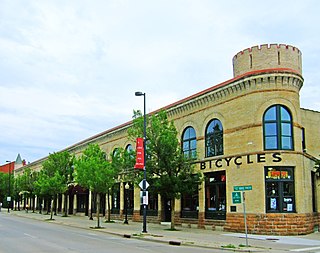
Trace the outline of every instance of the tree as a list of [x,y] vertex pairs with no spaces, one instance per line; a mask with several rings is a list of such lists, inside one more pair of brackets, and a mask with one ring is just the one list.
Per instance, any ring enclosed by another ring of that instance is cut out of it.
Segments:
[[[201,174],[194,171],[193,160],[184,156],[178,138],[178,134],[173,121],[169,121],[165,111],[161,111],[148,117],[147,124],[147,146],[146,144],[147,159],[146,164],[147,180],[150,184],[156,193],[158,193],[163,197],[171,200],[171,229],[175,229],[175,221],[174,217],[175,211],[175,199],[180,198],[181,194],[187,193],[191,193],[195,190],[198,190],[199,185],[201,182]],[[134,139],[143,135],[143,118],[140,111],[136,111],[134,114],[133,127],[128,132],[130,137]]]
[[116,173],[113,182],[111,182],[108,192],[108,221],[110,222],[111,211],[110,200],[110,190],[112,186],[113,186],[117,179],[121,178],[123,182],[134,181],[135,175],[133,167],[134,167],[135,159],[135,151],[121,148],[117,148],[111,155],[110,153],[111,159],[111,165],[113,169]]
[[97,196],[95,201],[96,205],[97,228],[100,228],[100,193],[107,193],[114,183],[117,177],[119,172],[116,166],[112,166],[111,162],[107,161],[105,152],[101,150],[98,144],[89,144],[82,154],[75,162],[75,169],[74,173],[75,181],[80,185],[88,189]]
[[[0,172],[0,202],[1,202],[5,205],[2,207],[8,207],[6,206],[10,203],[7,202],[7,198],[9,195],[9,191],[11,196],[12,192],[13,194],[14,177],[12,173],[9,174],[7,173]],[[9,175],[10,177],[10,192],[9,189]]]
[[38,196],[39,195],[50,197],[49,198],[51,209],[51,218],[49,219],[53,219],[54,201],[55,197],[59,194],[65,193],[67,189],[67,183],[66,185],[65,175],[62,175],[61,171],[60,171],[55,162],[55,155],[51,154],[50,154],[48,158],[42,165],[42,170],[41,170],[35,183],[35,190]]
[[51,154],[50,154],[48,158],[43,165],[45,169],[51,173],[55,171],[58,171],[62,179],[62,183],[66,186],[66,188],[65,192],[61,192],[65,195],[64,208],[64,215],[62,216],[67,216],[67,198],[68,192],[67,190],[69,186],[69,184],[73,183],[73,179],[72,175],[73,171],[74,156],[70,155],[70,153],[66,151],[61,151],[63,152],[59,152]]
[[23,194],[25,197],[30,196],[33,202],[32,207],[33,207],[33,211],[34,213],[35,201],[35,183],[37,179],[37,176],[38,172],[33,171],[32,172],[30,168],[27,168],[22,175],[19,175],[16,179],[17,183],[14,185],[17,186],[16,192],[18,190],[20,191],[15,193],[16,197],[18,193],[19,198]]

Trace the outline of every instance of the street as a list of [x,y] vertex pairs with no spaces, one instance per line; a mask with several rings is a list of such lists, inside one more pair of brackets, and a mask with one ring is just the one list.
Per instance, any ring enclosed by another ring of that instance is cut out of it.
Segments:
[[181,252],[185,253],[194,252],[204,253],[209,252],[222,252],[219,250],[181,246],[174,246],[166,244],[119,237],[97,231],[86,229],[78,229],[47,222],[33,220],[14,216],[2,215],[0,212],[0,253],[17,252],[25,253],[46,252],[51,253],[62,252],[97,253],[102,252],[107,253],[128,252],[132,253],[151,252],[167,253],[170,252]]

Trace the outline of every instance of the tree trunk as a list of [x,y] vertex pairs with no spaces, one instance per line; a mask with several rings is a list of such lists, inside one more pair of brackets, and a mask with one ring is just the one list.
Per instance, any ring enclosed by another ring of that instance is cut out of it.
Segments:
[[68,198],[68,193],[67,190],[64,194],[64,215],[62,216],[67,217],[68,215],[67,205],[68,203],[67,204]]
[[172,198],[171,201],[171,230],[175,230],[175,198]]
[[32,211],[34,214],[35,210],[35,195],[33,195],[32,200],[32,207],[33,211]]
[[53,216],[54,206],[54,199],[51,199],[51,215],[50,220],[53,220]]
[[97,228],[100,228],[100,216],[99,218],[100,214],[100,193],[97,193],[96,206],[96,212],[97,224]]
[[110,192],[108,189],[108,196],[107,194],[108,198],[107,202],[108,208],[108,219],[107,219],[109,223],[111,220],[111,215],[110,200]]
[[51,199],[48,199],[47,202],[47,213],[45,214],[49,214],[50,208],[49,210],[49,206],[51,209],[50,202],[51,204]]

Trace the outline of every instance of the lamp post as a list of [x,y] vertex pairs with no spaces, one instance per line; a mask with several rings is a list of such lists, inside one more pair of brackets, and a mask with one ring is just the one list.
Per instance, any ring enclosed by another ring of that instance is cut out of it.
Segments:
[[143,228],[142,232],[145,233],[147,233],[146,216],[146,210],[147,206],[145,202],[146,194],[146,93],[145,93],[138,91],[139,92],[135,92],[135,96],[143,96],[144,98],[144,124],[143,128],[144,140],[144,165],[143,172],[144,170],[143,187],[143,192],[142,197],[143,203]]
[[10,187],[11,177],[11,170],[10,172],[11,168],[11,161],[5,161],[9,163],[9,174],[8,187],[9,185],[8,190],[8,195],[7,200],[8,204],[8,208],[7,212],[10,213],[10,208],[11,198],[10,194],[11,195]]
[[127,215],[128,211],[128,191],[130,187],[128,183],[128,181],[125,185],[125,203],[124,201],[125,207],[125,219],[124,224],[128,224],[128,219]]

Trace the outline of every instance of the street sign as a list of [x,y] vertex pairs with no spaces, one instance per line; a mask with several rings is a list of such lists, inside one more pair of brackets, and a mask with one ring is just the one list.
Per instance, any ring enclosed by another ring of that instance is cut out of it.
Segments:
[[232,192],[232,200],[233,204],[240,204],[241,202],[241,193],[239,192]]
[[[139,184],[139,186],[141,189],[142,191],[143,189],[143,179]],[[149,186],[149,185],[147,181],[146,182],[146,190]]]
[[243,186],[234,186],[234,191],[243,191],[252,190],[252,185],[247,185]]
[[140,191],[140,204],[143,205],[148,205],[148,191],[145,191],[145,196],[143,196],[143,191]]

